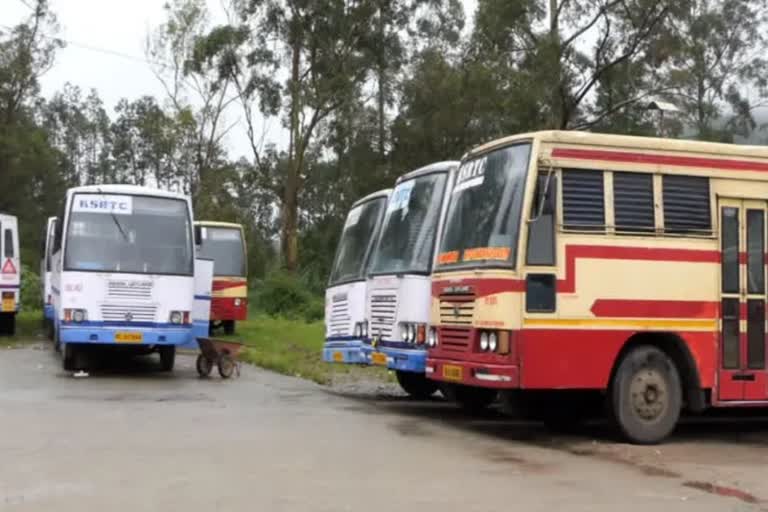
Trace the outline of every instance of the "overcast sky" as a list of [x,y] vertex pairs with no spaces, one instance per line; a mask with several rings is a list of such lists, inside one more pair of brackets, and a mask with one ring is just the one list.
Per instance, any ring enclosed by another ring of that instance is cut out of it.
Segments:
[[[51,9],[56,13],[61,27],[60,37],[68,42],[67,47],[57,53],[55,65],[42,79],[42,92],[47,98],[60,89],[67,82],[80,86],[84,91],[96,88],[111,116],[115,105],[121,98],[135,99],[143,95],[152,95],[163,99],[163,89],[143,59],[146,36],[150,29],[164,22],[163,0],[50,0]],[[20,22],[29,16],[32,0],[0,0],[1,25],[10,25]],[[234,157],[247,153],[247,146],[243,131],[235,128],[229,137],[228,144]],[[219,0],[207,0],[214,24],[224,21],[224,14]],[[277,123],[272,123],[269,139],[280,143],[282,138]],[[463,0],[468,19],[474,11],[477,0]]]

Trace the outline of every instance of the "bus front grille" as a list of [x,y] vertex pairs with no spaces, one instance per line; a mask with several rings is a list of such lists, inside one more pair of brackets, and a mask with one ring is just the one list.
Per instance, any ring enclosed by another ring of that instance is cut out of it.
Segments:
[[373,336],[379,336],[383,339],[392,340],[393,332],[397,309],[397,299],[396,290],[374,293],[371,298],[370,313],[370,334]]
[[451,327],[441,327],[438,332],[440,349],[445,352],[468,352],[470,348],[471,334],[471,329],[467,328]]
[[105,304],[100,307],[103,321],[128,322],[156,322],[157,305],[129,305],[121,304],[119,305]]
[[333,299],[331,306],[331,314],[328,323],[331,336],[345,336],[352,335],[351,317],[349,311],[349,301],[345,298],[343,299]]
[[475,306],[475,296],[471,294],[463,294],[461,295],[444,295],[440,296],[440,322],[444,325],[458,325],[470,327],[472,324]]

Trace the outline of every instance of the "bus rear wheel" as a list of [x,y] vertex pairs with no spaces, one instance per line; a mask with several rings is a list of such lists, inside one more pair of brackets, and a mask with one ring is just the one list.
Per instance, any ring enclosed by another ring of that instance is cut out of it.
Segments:
[[620,364],[613,380],[611,392],[611,401],[613,416],[624,436],[633,443],[642,444],[654,444],[662,441],[674,430],[680,415],[682,404],[682,388],[679,374],[674,363],[664,352],[653,346],[641,346],[635,348],[625,355]]
[[495,401],[498,395],[497,391],[493,389],[462,385],[447,385],[442,387],[442,391],[445,397],[449,400],[455,401],[461,408],[469,412],[474,413],[481,412],[491,406]]
[[403,390],[410,396],[417,399],[426,399],[434,395],[438,388],[437,383],[433,382],[426,378],[425,374],[412,372],[396,371],[396,376],[398,383]]
[[176,347],[172,345],[162,345],[158,347],[158,351],[160,356],[161,370],[165,372],[169,372],[173,370],[175,363]]
[[64,344],[60,344],[60,349],[62,353],[62,363],[64,371],[76,371],[76,359],[78,356],[77,352],[77,348],[74,344],[70,343],[66,343]]

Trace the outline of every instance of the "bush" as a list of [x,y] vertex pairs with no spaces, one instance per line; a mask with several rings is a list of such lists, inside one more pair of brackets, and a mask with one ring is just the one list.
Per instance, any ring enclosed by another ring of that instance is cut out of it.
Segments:
[[307,323],[323,320],[325,311],[324,306],[324,302],[323,298],[313,296],[307,304],[303,311],[303,315],[304,319]]
[[22,265],[21,288],[21,308],[25,311],[40,310],[42,307],[40,291],[42,286],[40,277],[26,265]]
[[302,317],[306,318],[308,313],[316,314],[316,305],[312,305],[314,298],[300,279],[293,275],[283,271],[277,271],[267,276],[261,284],[257,301],[260,308],[271,316],[282,316],[290,318]]

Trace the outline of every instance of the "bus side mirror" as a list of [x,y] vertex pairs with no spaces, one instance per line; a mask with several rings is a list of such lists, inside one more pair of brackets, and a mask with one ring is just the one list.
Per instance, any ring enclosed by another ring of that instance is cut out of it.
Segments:
[[194,236],[195,244],[199,247],[202,243],[202,227],[198,225],[194,226]]

